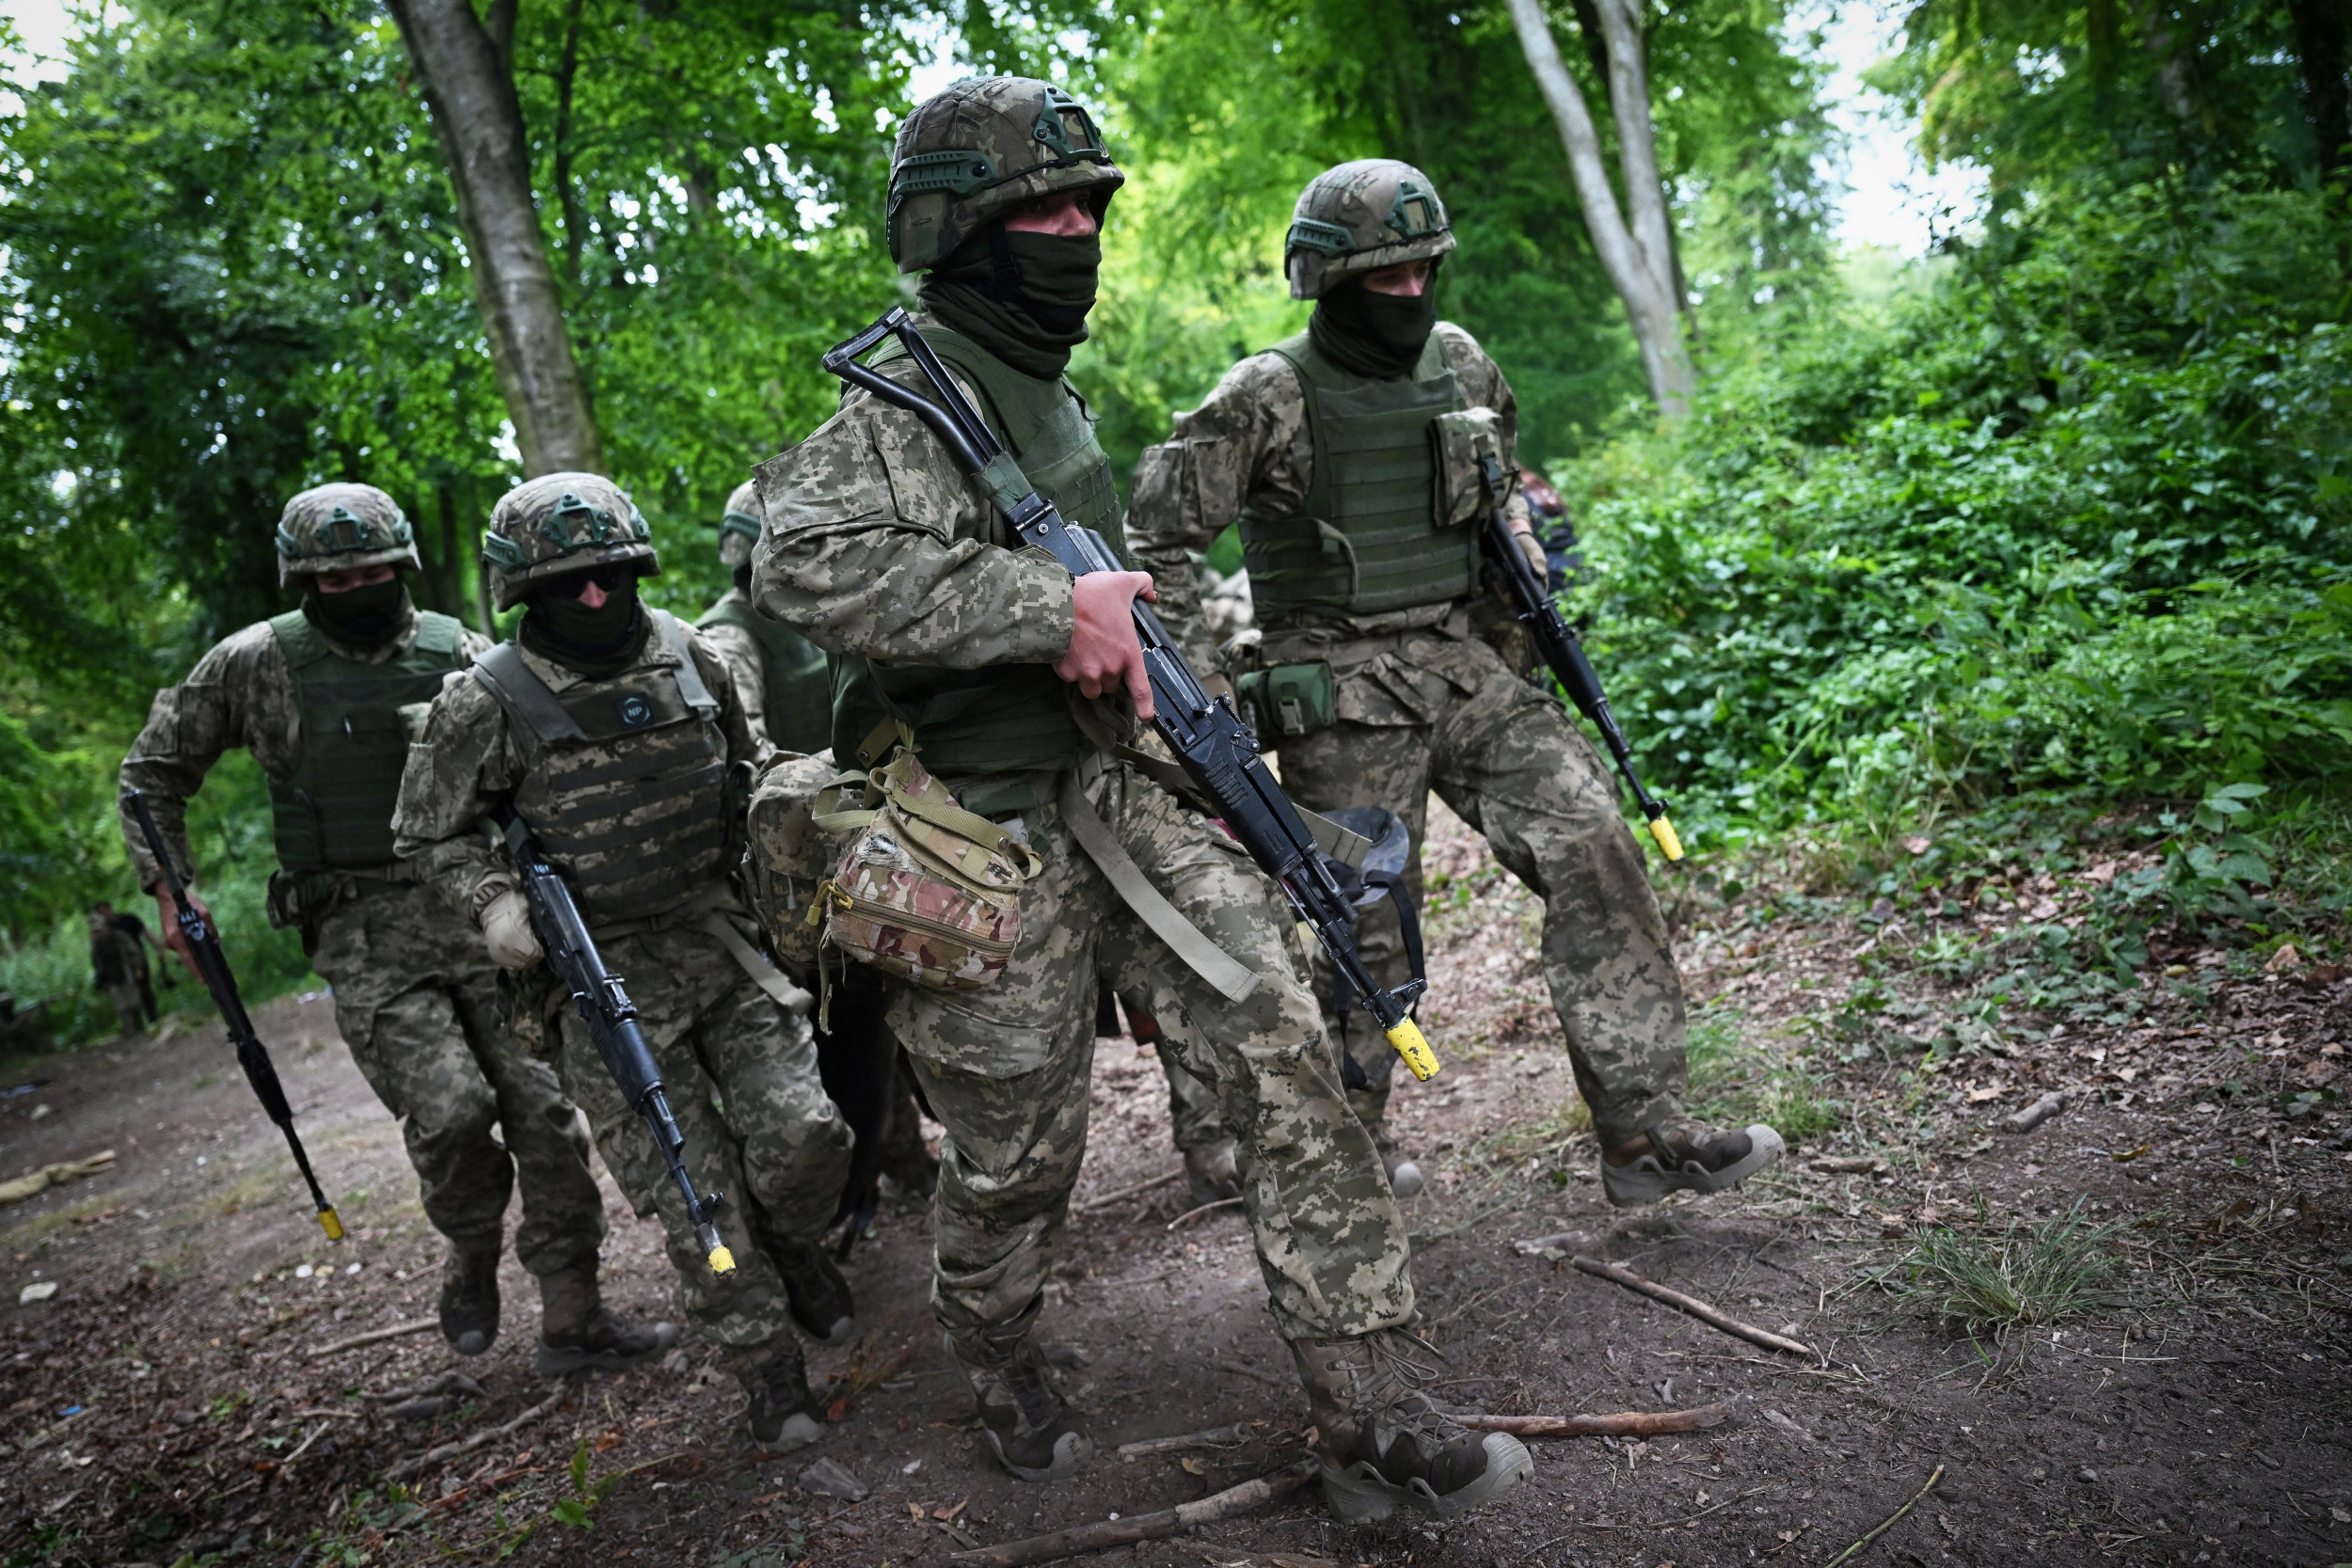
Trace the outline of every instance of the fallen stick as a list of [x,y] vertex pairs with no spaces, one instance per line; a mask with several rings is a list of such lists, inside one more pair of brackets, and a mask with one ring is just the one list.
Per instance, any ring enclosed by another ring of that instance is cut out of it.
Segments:
[[1924,1484],[1901,1508],[1827,1563],[1824,1568],[1837,1568],[1907,1514],[1939,1481],[1944,1471],[1944,1465],[1938,1465]]
[[342,1352],[392,1338],[422,1332],[438,1326],[437,1319],[420,1319],[363,1334],[329,1344],[310,1352],[309,1359],[319,1360]]
[[1083,1526],[1031,1538],[954,1553],[947,1561],[969,1568],[1020,1568],[1113,1546],[1168,1538],[1207,1523],[1228,1518],[1299,1489],[1316,1473],[1321,1461],[1309,1458],[1247,1482],[1173,1509]]
[[1181,1179],[1184,1173],[1178,1169],[1122,1188],[1078,1205],[1073,1212],[1082,1213],[1092,1212]]
[[1120,1446],[1114,1450],[1119,1457],[1130,1458],[1202,1447],[1232,1447],[1247,1441],[1251,1434],[1249,1428],[1242,1423],[1232,1426],[1209,1429],[1179,1435],[1135,1441]]
[[508,1435],[555,1410],[572,1392],[568,1384],[560,1385],[547,1400],[501,1426],[483,1430],[467,1438],[437,1446],[421,1455],[401,1463],[385,1473],[387,1481],[405,1480],[432,1465],[470,1452],[501,1437]]
[[1571,1260],[1581,1272],[1613,1282],[1674,1307],[1726,1333],[1766,1348],[1805,1355],[1813,1355],[1810,1346],[1735,1319],[1705,1302],[1641,1276],[1623,1267],[1579,1254]]
[[2064,1106],[2065,1097],[2061,1091],[2052,1090],[2003,1120],[2000,1125],[2007,1132],[2021,1134],[2031,1131],[2053,1117]]
[[1722,1424],[1730,1415],[1737,1401],[1727,1401],[1708,1405],[1674,1411],[1518,1417],[1455,1413],[1452,1418],[1470,1430],[1535,1437],[1622,1435],[1645,1436],[1708,1429]]
[[1172,1231],[1200,1216],[1218,1210],[1240,1205],[1244,1200],[1240,1196],[1213,1201],[1188,1211],[1168,1224],[1164,1228],[1168,1231]]

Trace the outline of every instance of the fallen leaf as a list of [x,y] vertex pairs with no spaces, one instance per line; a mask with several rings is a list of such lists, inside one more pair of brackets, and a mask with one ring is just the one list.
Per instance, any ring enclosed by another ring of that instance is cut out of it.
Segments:
[[968,1495],[950,1507],[933,1510],[932,1514],[933,1519],[943,1522],[952,1522],[962,1513],[969,1501]]
[[1979,1103],[1996,1099],[2007,1093],[2009,1089],[2004,1085],[1995,1085],[1967,1090],[1966,1099],[1971,1103]]
[[1915,857],[1926,855],[1932,847],[1932,841],[1924,834],[1906,835],[1901,841],[1902,848]]
[[1206,1476],[1206,1466],[1199,1459],[1187,1456],[1180,1461],[1181,1467],[1189,1473],[1198,1476]]
[[2117,1163],[2127,1163],[2137,1159],[2148,1152],[2149,1145],[2144,1143],[2127,1150],[2111,1151],[2110,1158]]

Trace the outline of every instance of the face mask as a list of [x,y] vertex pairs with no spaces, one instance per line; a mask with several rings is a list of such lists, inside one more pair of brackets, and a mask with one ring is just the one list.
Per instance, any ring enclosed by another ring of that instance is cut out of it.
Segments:
[[999,220],[923,278],[918,293],[924,309],[1025,374],[1043,379],[1057,378],[1066,369],[1073,347],[1087,340],[1086,319],[1097,299],[1101,254],[1100,235],[1068,236],[1008,230]]
[[1319,300],[1309,325],[1315,346],[1341,367],[1355,373],[1379,379],[1392,379],[1409,373],[1422,353],[1436,322],[1435,271],[1421,294],[1408,296],[1381,293],[1367,290],[1359,280],[1350,281]]
[[584,578],[607,574],[566,575],[528,597],[529,608],[521,628],[524,641],[534,650],[578,673],[594,676],[615,673],[634,660],[641,639],[637,576],[627,564],[604,603],[592,609],[577,595]]
[[348,647],[371,648],[379,645],[399,633],[410,606],[405,583],[397,575],[389,579],[330,594],[320,591],[314,580],[305,588],[304,614],[325,636]]

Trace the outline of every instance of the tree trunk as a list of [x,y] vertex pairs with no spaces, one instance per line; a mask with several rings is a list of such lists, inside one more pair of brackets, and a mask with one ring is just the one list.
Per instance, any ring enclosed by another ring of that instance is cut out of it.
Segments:
[[421,81],[454,189],[468,244],[471,284],[503,400],[514,424],[527,476],[565,470],[602,471],[602,452],[585,387],[570,344],[531,184],[531,158],[511,70],[512,4],[493,4],[490,18],[506,41],[483,25],[468,0],[386,0]]
[[2342,0],[2289,0],[2288,8],[2296,29],[2305,107],[2316,139],[2318,163],[2324,175],[2331,175],[2344,164],[2347,141],[2352,141],[2352,94],[2348,94],[2347,66],[2352,66],[2352,42],[2347,42],[2347,10]]
[[1609,182],[1595,124],[1581,90],[1565,68],[1539,0],[1507,0],[1530,68],[1557,124],[1596,251],[1629,313],[1655,404],[1671,419],[1684,415],[1696,375],[1681,329],[1670,224],[1656,160],[1643,50],[1629,0],[1596,0],[1606,37],[1611,91],[1619,131],[1620,167],[1632,217],[1629,225]]

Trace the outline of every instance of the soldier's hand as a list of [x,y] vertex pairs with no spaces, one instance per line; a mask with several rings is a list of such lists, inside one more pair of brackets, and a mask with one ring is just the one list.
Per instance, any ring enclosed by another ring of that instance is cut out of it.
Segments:
[[501,894],[482,911],[481,923],[490,957],[500,968],[519,972],[540,962],[545,953],[531,926],[528,903],[521,892],[510,890]]
[[1136,598],[1156,599],[1151,575],[1137,572],[1101,572],[1077,578],[1073,584],[1074,631],[1068,653],[1053,667],[1059,678],[1077,684],[1085,695],[1093,699],[1123,685],[1139,719],[1150,720],[1154,712],[1148,677],[1130,607]]
[[[178,956],[192,976],[202,979],[179,924],[179,909],[167,885],[159,883],[155,890],[159,926],[164,945]],[[191,887],[188,892],[188,906],[210,926],[213,918],[207,905]]]
[[1549,563],[1543,545],[1528,525],[1515,523],[1514,537],[1522,553],[1528,560],[1539,581],[1548,580]]

